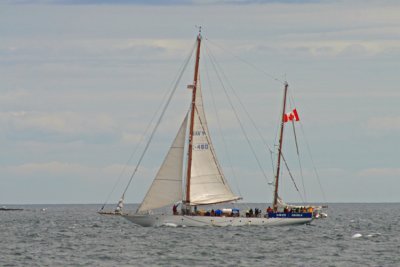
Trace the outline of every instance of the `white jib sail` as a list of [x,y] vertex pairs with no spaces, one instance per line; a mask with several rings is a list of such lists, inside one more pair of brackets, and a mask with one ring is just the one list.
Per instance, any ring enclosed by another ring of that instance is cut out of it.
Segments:
[[241,198],[234,195],[229,186],[224,176],[216,157],[215,151],[211,142],[203,106],[202,94],[200,86],[198,86],[196,96],[196,105],[193,135],[193,144],[190,192],[190,203],[193,205],[210,204],[223,202],[227,202],[239,199]]
[[169,150],[167,155],[144,199],[138,210],[138,213],[142,213],[146,211],[162,207],[176,202],[182,199],[182,175],[185,139],[187,124],[187,115],[182,123],[173,143]]

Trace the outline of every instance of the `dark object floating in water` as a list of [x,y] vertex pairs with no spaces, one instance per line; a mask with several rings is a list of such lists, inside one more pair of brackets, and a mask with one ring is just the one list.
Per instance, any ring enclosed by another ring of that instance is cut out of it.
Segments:
[[20,208],[12,208],[0,207],[0,211],[21,211],[24,209]]

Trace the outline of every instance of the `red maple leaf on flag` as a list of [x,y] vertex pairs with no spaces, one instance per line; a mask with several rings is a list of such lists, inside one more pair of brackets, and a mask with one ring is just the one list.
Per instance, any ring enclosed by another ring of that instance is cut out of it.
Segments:
[[293,121],[298,121],[300,120],[296,109],[293,109],[293,111],[289,113],[284,114],[283,119],[284,122]]

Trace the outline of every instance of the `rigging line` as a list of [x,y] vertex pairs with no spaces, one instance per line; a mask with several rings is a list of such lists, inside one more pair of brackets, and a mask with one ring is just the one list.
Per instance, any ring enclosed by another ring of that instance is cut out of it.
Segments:
[[296,148],[296,152],[298,156],[300,155],[299,152],[299,150],[297,138],[295,127],[294,121],[292,119],[292,126],[295,142]]
[[303,188],[303,192],[306,203],[307,201],[306,188],[305,186],[303,173],[302,169],[302,165],[301,163],[299,150],[298,145],[297,137],[295,128],[295,124],[293,120],[292,119],[292,124],[294,136],[295,140],[297,156],[298,161],[300,170],[300,174]]
[[[112,194],[115,190],[117,185],[118,185],[121,180],[122,177],[126,170],[128,165],[131,161],[133,157],[136,153],[139,147],[142,143],[144,140],[144,136],[148,134],[147,133],[155,118],[157,113],[159,112],[160,108],[153,114],[153,116],[150,122],[147,126],[143,134],[142,134],[140,139],[131,155],[125,165],[111,191],[106,199],[106,200],[101,209],[102,211],[107,204]],[[166,94],[165,95],[162,102],[164,102]]]
[[[270,153],[273,153],[273,151],[267,143],[260,130],[256,125],[255,121],[252,118],[250,114],[247,110],[245,106],[238,95],[234,89],[234,88],[221,68],[216,61],[216,59],[211,52],[211,50],[208,51],[208,52],[211,56],[215,65],[219,67],[220,71],[226,80],[229,87],[238,101],[240,105],[245,112],[252,125],[255,129],[260,138],[268,149]],[[226,92],[225,93],[228,97],[229,102],[230,101],[230,97],[229,97]],[[269,183],[270,183],[268,180],[267,176],[266,178]],[[216,72],[218,76],[218,72],[216,70]],[[221,83],[222,85],[222,81],[220,78]],[[239,118],[238,121],[240,122]]]
[[[307,201],[306,187],[305,185],[304,178],[301,161],[299,150],[299,148],[297,138],[294,121],[292,121],[293,131],[295,139],[296,149],[297,153],[297,157],[299,166],[301,179],[303,188],[303,192],[306,203]],[[292,108],[296,108],[296,107],[294,99],[294,89],[292,95],[292,90],[290,90],[289,93],[289,100],[291,107]]]
[[243,59],[226,49],[220,45],[212,41],[210,41],[207,37],[206,39],[207,41],[219,48],[229,53],[235,58],[250,66],[256,70],[262,73],[273,80],[282,84],[284,84],[284,81],[283,81],[271,74],[265,71],[253,64]]
[[[223,174],[221,166],[220,166],[218,161],[210,138],[209,137],[209,132],[207,127],[207,129],[206,136],[205,136],[207,141],[209,144],[210,150],[212,154],[214,161],[215,162],[219,173],[220,173],[221,177],[221,181],[224,185],[226,184],[223,178]],[[206,132],[206,128],[205,128],[200,116],[200,114],[197,108],[197,105],[195,105],[195,112],[197,113],[197,117],[204,132],[205,130]],[[205,122],[203,122],[207,124],[207,122],[205,117],[204,115]],[[200,87],[201,89],[201,82],[199,78]],[[202,98],[204,97],[202,96],[201,96]]]
[[316,176],[324,201],[327,202],[327,199],[321,183],[319,175],[315,166],[314,160],[312,156],[310,147],[305,134],[302,123],[300,121],[301,130],[303,134],[307,149],[308,152],[312,163],[313,165],[313,169]]
[[[253,154],[262,173],[268,184],[270,184],[271,183],[267,177],[263,168],[255,152],[254,148],[251,143],[249,139],[241,121],[240,120],[236,110],[233,104],[224,84],[215,64],[213,57],[210,51],[208,51],[208,55],[215,71],[220,82],[224,92],[232,109],[237,120],[239,124],[243,134]],[[271,192],[273,190],[269,187],[268,187]]]
[[[273,151],[266,141],[260,130],[257,126],[255,122],[243,103],[241,99],[236,92],[234,88],[223,71],[222,72],[222,68],[217,64],[220,69],[222,74],[226,80],[229,87],[238,101],[240,105],[245,112],[252,125],[255,129],[260,138],[269,151],[272,158]],[[274,175],[274,166],[273,159],[271,162],[272,163],[273,177]],[[211,51],[208,53],[210,53],[214,59],[215,63],[216,62],[216,58],[211,54]]]
[[[296,149],[298,162],[300,171],[300,175],[302,184],[304,197],[306,202],[307,202],[306,188],[304,180],[304,178],[301,161],[299,150],[298,142],[295,128],[295,124],[293,120],[292,122],[293,132],[295,140]],[[296,108],[296,107],[293,94],[292,95],[292,90],[289,90],[289,103],[291,108]]]
[[[315,174],[321,191],[324,201],[327,202],[326,196],[324,190],[322,186],[318,172],[316,168],[309,144],[304,130],[303,125],[301,121],[298,122],[300,122],[300,126],[302,133],[303,134],[305,143],[306,143],[307,151],[311,160],[313,166],[313,170]],[[293,91],[293,95],[290,91],[289,96],[290,94],[290,100],[293,104],[294,108],[295,106],[294,93]]]
[[[221,168],[218,161],[214,150],[213,147],[212,143],[209,137],[208,138],[209,134],[208,129],[207,130],[206,139],[209,144],[209,147],[213,157],[214,161],[215,162],[219,173],[221,177],[221,182],[225,185],[227,185],[224,180],[224,176]],[[197,108],[197,106],[195,106],[195,110],[196,112],[201,126],[204,131],[206,130],[202,121],[200,117],[200,114]]]
[[306,189],[304,181],[303,171],[301,162],[299,158],[298,156],[298,158],[299,166],[301,178],[302,180],[303,192],[306,204],[308,202],[307,200]]
[[[156,117],[156,116],[160,111],[163,106],[164,105],[159,105],[157,110],[156,111],[152,116],[150,121],[146,127],[144,132],[142,134],[139,141],[135,147],[132,153],[127,161],[124,166],[119,176],[111,191],[107,197],[101,209],[102,211],[107,204],[111,196],[120,182],[122,177],[126,170],[129,164],[138,150],[138,149],[143,142],[148,132]],[[164,103],[168,95],[168,90],[166,90],[162,98],[161,104],[162,103]],[[178,76],[171,82],[171,84],[169,88],[172,87],[173,83],[177,78]]]
[[288,171],[290,177],[295,187],[295,188],[299,194],[299,195],[301,199],[303,203],[304,201],[304,200],[299,189],[298,190],[297,184],[296,184],[293,176],[290,170],[286,160],[282,152],[281,154],[282,158],[285,164],[286,168]]
[[274,152],[272,151],[270,151],[271,163],[272,167],[271,165],[272,169],[272,175],[276,174],[275,173],[274,159],[273,156]]
[[[235,96],[242,108],[245,112],[252,125],[255,129],[257,133],[269,151],[272,159],[272,157],[273,151],[266,141],[262,134],[260,130],[256,125],[256,124],[243,103],[231,84],[222,70],[222,69],[219,65],[219,67],[221,70],[222,74],[225,78],[226,79],[229,86]],[[273,160],[271,161],[272,165],[273,174],[274,176],[274,165]],[[211,44],[212,42],[207,39]],[[215,61],[215,57],[213,55],[213,57]],[[223,49],[222,47],[219,48]],[[278,81],[282,82],[279,80],[278,80]],[[252,63],[247,63],[250,64]]]
[[137,171],[144,157],[157,129],[161,122],[163,118],[171,100],[176,90],[185,70],[193,54],[193,52],[195,48],[195,43],[186,59],[179,75],[167,100],[162,110],[162,112],[154,127],[147,143],[140,157],[134,170],[124,191],[121,198],[124,199],[126,191],[127,191],[131,183],[133,178]]
[[239,196],[242,197],[242,194],[240,190],[236,173],[232,163],[230,155],[228,152],[226,141],[223,134],[222,135],[221,122],[220,117],[217,110],[216,105],[214,94],[212,88],[212,84],[208,70],[207,62],[208,61],[204,60],[205,64],[205,71],[210,88],[210,90],[212,101],[214,111],[216,114],[219,135],[221,136],[223,143],[224,151],[227,157],[228,163],[233,175],[235,183],[236,189],[237,191],[238,189]]
[[[155,178],[150,186],[150,188],[154,185],[158,179],[159,182],[160,180],[167,181],[176,181],[180,182],[181,186],[182,178],[184,177],[180,177],[180,179],[175,179],[171,178],[167,179],[169,178],[161,179],[156,177],[156,180]],[[185,145],[184,143],[183,147],[181,146],[175,146],[174,142],[170,147],[170,151],[173,148],[180,148],[184,149]],[[189,110],[186,114],[182,123],[182,125],[185,120],[186,122],[186,128],[187,126],[187,122],[189,115],[188,117]],[[143,200],[138,207],[136,211],[137,214],[140,209],[141,211],[142,205],[143,207],[144,200]],[[145,199],[147,198],[150,192],[150,189],[149,189],[144,198]],[[180,131],[179,129],[178,133],[179,135],[179,131]]]
[[294,98],[294,95],[295,87],[291,87],[291,90],[289,90],[289,99],[290,103],[293,107],[297,107],[296,106]]
[[[240,98],[237,94],[233,87],[229,82],[229,81],[226,77],[226,75],[222,72],[228,82],[229,85],[231,89],[241,106],[245,112],[250,121],[260,137],[264,144],[268,149],[270,153],[272,168],[272,176],[274,176],[275,170],[273,158],[273,151],[267,143],[261,132],[248,112]],[[282,84],[286,83],[278,79],[272,75],[268,73],[267,73],[261,69],[258,69],[255,65],[248,62],[243,59],[240,58],[232,53],[232,52],[228,51],[222,47],[206,38],[207,41],[223,50],[225,50],[235,57],[239,60],[242,61],[265,74],[276,81],[277,81]],[[278,126],[276,132],[277,132],[279,128]],[[275,144],[276,142],[276,136],[275,138]]]
[[281,116],[277,116],[280,118],[277,120],[275,132],[274,147],[275,147],[279,146],[277,145],[277,141],[279,134],[279,127],[281,124],[281,120],[282,120]]

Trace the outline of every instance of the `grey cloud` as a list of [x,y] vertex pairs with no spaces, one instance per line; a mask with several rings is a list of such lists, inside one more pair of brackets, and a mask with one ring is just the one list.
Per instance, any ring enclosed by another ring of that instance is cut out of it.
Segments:
[[163,6],[180,5],[208,5],[213,4],[236,5],[261,4],[279,3],[286,4],[296,4],[315,3],[328,2],[328,0],[10,0],[6,1],[7,3],[12,4],[42,4],[65,5],[159,5]]

